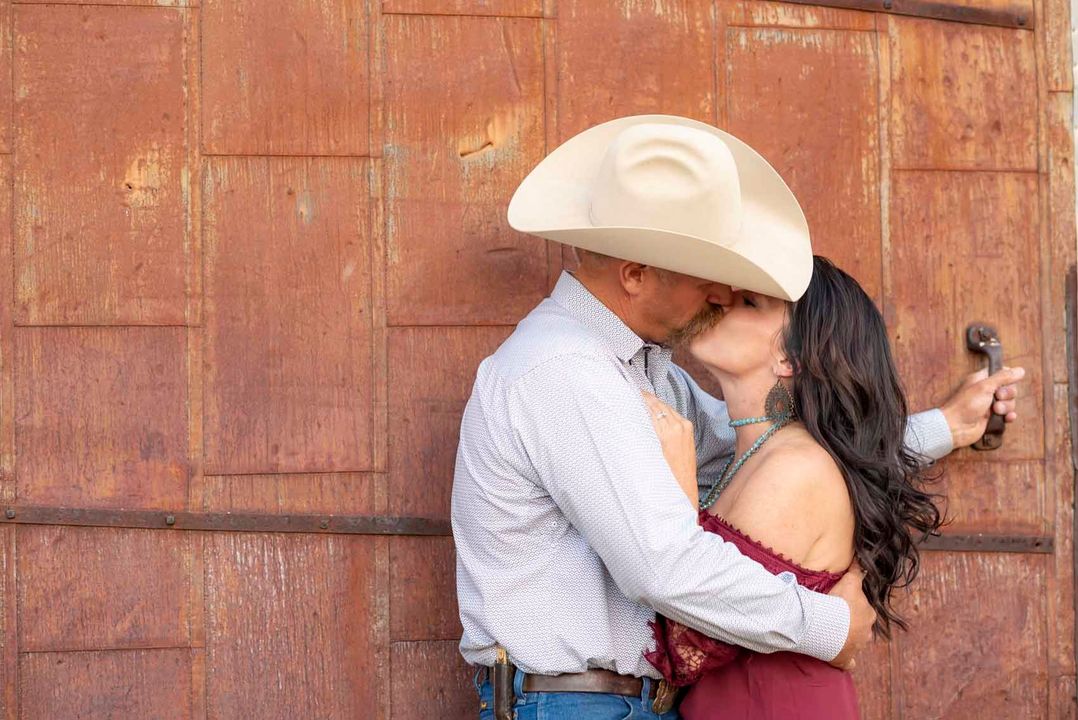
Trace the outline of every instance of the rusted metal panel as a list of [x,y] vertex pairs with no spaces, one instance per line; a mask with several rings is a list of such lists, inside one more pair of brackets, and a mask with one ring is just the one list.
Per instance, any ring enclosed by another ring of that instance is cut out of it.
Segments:
[[1066,298],[1065,302],[1066,322],[1067,366],[1068,377],[1067,388],[1069,415],[1071,459],[1073,468],[1078,471],[1078,269],[1073,264],[1068,270],[1066,280]]
[[1076,656],[1074,599],[1075,579],[1073,536],[1075,487],[1075,470],[1072,459],[1070,406],[1067,385],[1056,384],[1051,387],[1048,443],[1046,461],[1046,489],[1051,510],[1055,542],[1052,571],[1048,579],[1048,615],[1055,620],[1049,625],[1049,671],[1054,676],[1074,674],[1076,669]]
[[15,536],[16,527],[0,528],[0,607],[3,611],[0,615],[0,646],[2,650],[0,663],[0,716],[6,720],[18,720],[18,643],[16,635],[18,626],[18,604],[15,598],[17,572]]
[[[1064,518],[1057,517],[1057,533],[1064,537],[1063,548],[1071,553],[1057,558],[1057,569],[1060,597],[1057,602],[1068,615],[1068,621],[1073,627],[1073,634],[1070,641],[1078,654],[1078,622],[1075,618],[1076,596],[1078,592],[1078,556],[1074,547],[1075,539],[1078,534],[1078,517],[1074,505],[1078,489],[1078,327],[1078,270],[1073,264],[1067,272],[1065,313],[1067,332],[1068,382],[1065,386],[1065,401],[1068,432],[1066,454],[1056,448],[1052,458],[1052,467],[1057,475],[1058,491],[1060,502],[1070,501],[1068,506],[1059,508]],[[1064,403],[1063,388],[1056,384],[1056,407]],[[1061,639],[1057,645],[1057,650],[1066,650],[1066,639]],[[1069,587],[1064,583],[1069,571],[1071,581]],[[1066,523],[1065,518],[1068,511],[1071,517],[1071,523]],[[1078,657],[1073,657],[1072,661],[1078,668]],[[1061,568],[1063,564],[1069,562],[1069,568]],[[1066,661],[1060,661],[1061,668],[1066,666]]]
[[557,24],[557,100],[558,138],[563,141],[592,125],[624,115],[652,113],[680,114],[707,122],[716,122],[715,20],[710,0],[676,0],[661,3],[619,2],[595,2],[591,0],[557,0]]
[[[991,453],[990,463],[1043,458],[1044,416],[1042,375],[1038,176],[1026,173],[896,172],[892,183],[890,272],[893,280],[890,317],[896,360],[914,408],[931,407],[947,396],[966,374],[984,365],[965,349],[964,329],[974,319],[992,323],[1001,334],[1007,365],[1023,365],[1028,372],[1017,410],[1024,420],[1008,431],[1003,447]],[[1016,509],[1000,504],[1002,513],[1011,513]]]
[[185,98],[186,64],[193,50],[188,41],[190,16],[185,10],[89,6],[16,5],[15,10],[15,143],[14,147],[16,322],[27,324],[184,324],[186,316],[188,274],[191,270],[185,212],[189,198]]
[[185,329],[181,328],[51,328],[19,328],[15,335],[16,472],[19,498],[28,503],[139,508],[185,506],[189,468],[187,441]]
[[[199,6],[199,0],[94,0],[93,5],[118,5],[143,6],[167,8],[178,7],[195,7]],[[7,0],[23,4],[89,5],[85,0]]]
[[[371,469],[383,473],[387,471],[388,439],[388,399],[390,392],[388,384],[388,329],[386,321],[386,237],[384,193],[384,159],[376,158],[371,161],[370,180],[370,227],[371,249],[371,309],[370,318],[372,329],[371,351],[373,360],[371,381],[373,410],[372,417],[372,446]],[[386,506],[385,497],[386,482],[377,484],[376,505],[377,511],[384,511]]]
[[[943,463],[943,473],[939,482],[930,486],[930,490],[945,496],[941,504],[949,521],[946,531],[956,535],[984,533],[1042,536],[1050,526],[1050,519],[1055,511],[1049,511],[1043,461],[1035,460],[1000,463],[980,460],[972,456],[972,450],[960,450]],[[913,378],[912,372],[907,371],[904,377]]]
[[1069,298],[1065,284],[1068,273],[1074,263],[1078,236],[1075,221],[1075,188],[1073,98],[1070,93],[1051,93],[1045,107],[1047,133],[1047,181],[1048,191],[1047,232],[1044,237],[1047,264],[1043,278],[1044,297],[1041,304],[1045,316],[1044,351],[1055,382],[1066,382],[1068,378],[1068,364],[1065,332],[1075,314],[1066,315],[1064,298]]
[[402,328],[392,330],[389,339],[389,385],[392,390],[389,399],[389,512],[396,514],[448,519],[452,478],[462,413],[472,388],[479,363],[494,350],[510,333],[510,328]]
[[893,164],[897,168],[1036,170],[1037,166],[1037,87],[1033,34],[1009,30],[897,17],[888,19],[891,52],[891,107]]
[[1045,632],[1047,623],[1044,593],[1045,573],[1050,561],[1045,555],[949,553],[924,555],[922,572],[905,606],[911,631],[895,635],[899,650],[894,675],[896,702],[905,718],[946,718],[978,720],[985,718],[1039,718],[1045,716],[1047,692]]
[[305,717],[341,720],[371,716],[375,701],[374,650],[370,620],[374,592],[374,539],[266,534],[217,533],[209,537],[206,545],[207,671],[207,720],[247,717],[284,718]]
[[[13,16],[12,6],[10,2],[3,2],[0,6],[0,153],[12,153],[13,97],[13,55],[12,38]],[[10,180],[3,187],[10,187]]]
[[[14,280],[12,272],[0,272],[0,297],[5,299],[0,305],[0,499],[6,502],[15,499],[15,452],[14,375],[15,371],[14,356],[14,325],[13,312]],[[11,192],[0,193],[0,268],[13,268]],[[11,156],[2,156],[0,160],[0,187],[10,188],[12,175]]]
[[439,15],[509,16],[543,17],[543,0],[381,0],[383,13]]
[[196,579],[202,574],[199,546],[192,534],[176,534],[141,530],[37,526],[17,529],[19,652],[182,646],[191,645],[190,622],[200,613]]
[[8,506],[0,517],[0,523],[18,525],[64,525],[94,527],[253,532],[382,535],[450,535],[449,521],[425,518],[377,515],[291,514],[236,512],[213,512],[163,511],[43,506]]
[[730,28],[726,34],[727,122],[730,131],[750,144],[774,165],[805,207],[815,252],[830,257],[859,280],[872,297],[881,300],[880,190],[878,92],[875,35],[863,32],[753,28]]
[[1073,90],[1074,82],[1074,73],[1072,61],[1071,8],[1069,0],[1045,0],[1037,4],[1038,16],[1038,34],[1042,38],[1044,70],[1047,90],[1054,92],[1069,92]]
[[455,554],[452,539],[448,537],[402,537],[390,539],[390,638],[394,641],[422,640],[431,639],[459,640],[462,631],[457,607],[455,577]]
[[861,720],[892,720],[891,684],[891,644],[881,638],[878,638],[857,656],[853,674],[857,691]]
[[166,648],[129,651],[106,650],[90,652],[25,654],[20,657],[20,718],[77,718],[89,720],[107,720],[111,718],[152,718],[156,720],[192,720],[194,705],[192,686],[192,650],[180,648]]
[[206,332],[204,388],[205,418],[205,470],[206,474],[368,470],[371,465],[372,367],[367,162],[362,160],[322,158],[224,158],[210,160],[205,169],[205,320]]
[[474,670],[463,661],[458,648],[458,641],[422,641],[418,642],[397,642],[392,644],[392,720],[427,720],[431,715],[431,708],[438,708],[438,718],[446,720],[473,720],[479,711],[479,699],[472,683]]
[[827,3],[799,4],[766,0],[719,0],[719,10],[727,13],[729,24],[739,26],[774,26],[788,28],[820,28],[875,31],[876,23],[874,13],[827,6]]
[[343,0],[331,3],[308,0],[202,0],[202,119],[204,151],[213,154],[365,155],[369,153],[368,124],[369,40],[367,0]]
[[326,513],[350,515],[375,513],[375,496],[376,486],[385,482],[384,476],[367,473],[317,473],[313,474],[288,474],[208,476],[204,478],[200,509],[210,511],[269,513]]
[[1078,716],[1078,687],[1076,687],[1076,678],[1073,674],[1056,678],[1053,684],[1053,695],[1050,699],[1050,711],[1053,720],[1075,720]]
[[514,188],[543,156],[543,70],[540,20],[464,17],[386,16],[386,68],[386,224],[388,253],[387,310],[390,325],[451,325],[515,323],[546,294],[546,242],[510,230],[505,210]]
[[827,0],[820,2],[813,0],[787,0],[794,3],[831,6],[865,11],[882,12],[963,23],[968,23],[1029,30],[1035,26],[1034,11],[1032,0]]

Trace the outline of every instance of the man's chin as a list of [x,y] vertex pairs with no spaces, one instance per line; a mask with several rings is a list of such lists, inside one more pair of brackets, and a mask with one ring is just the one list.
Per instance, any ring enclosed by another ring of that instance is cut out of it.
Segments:
[[715,307],[696,316],[683,326],[674,330],[671,334],[668,344],[672,347],[688,350],[691,354],[691,347],[694,341],[718,325],[722,318],[723,312],[721,307]]

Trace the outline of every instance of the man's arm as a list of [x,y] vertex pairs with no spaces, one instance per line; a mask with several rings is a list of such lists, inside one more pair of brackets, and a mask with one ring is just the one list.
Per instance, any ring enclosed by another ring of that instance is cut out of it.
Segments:
[[698,527],[696,513],[669,470],[640,394],[606,360],[578,355],[568,364],[564,358],[541,366],[517,381],[510,392],[509,409],[515,435],[537,472],[539,480],[575,528],[602,559],[615,582],[628,597],[715,638],[761,652],[792,650],[831,661],[846,644],[851,614],[846,600],[815,593],[797,585],[792,576],[778,577],[743,556],[732,545]]
[[954,450],[953,437],[946,418],[940,409],[933,409],[908,416],[905,436],[905,446],[912,452],[920,457],[926,463],[941,459]]
[[[1015,404],[1018,393],[1016,384],[1024,379],[1025,371],[1021,367],[1004,369],[991,376],[984,370],[969,375],[959,389],[938,408],[909,415],[904,443],[909,449],[929,462],[941,459],[957,448],[969,446],[984,434],[990,415],[994,412],[1004,416],[1007,423],[1016,420]],[[680,367],[672,366],[672,381],[685,396],[684,408],[679,408],[696,427],[699,452],[698,461],[701,472],[701,487],[710,486],[709,472],[722,464],[716,461],[732,453],[732,446],[723,430],[728,422],[726,404],[707,393]]]

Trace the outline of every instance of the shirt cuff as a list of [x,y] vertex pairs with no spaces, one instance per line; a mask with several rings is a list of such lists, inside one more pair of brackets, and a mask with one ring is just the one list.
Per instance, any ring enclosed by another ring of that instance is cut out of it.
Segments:
[[908,416],[907,443],[910,449],[921,456],[927,461],[934,461],[943,458],[953,450],[953,437],[946,418],[938,408]]
[[842,598],[805,591],[803,596],[812,603],[810,621],[798,649],[800,653],[828,662],[834,659],[844,647],[849,633],[850,621],[850,612],[848,604]]

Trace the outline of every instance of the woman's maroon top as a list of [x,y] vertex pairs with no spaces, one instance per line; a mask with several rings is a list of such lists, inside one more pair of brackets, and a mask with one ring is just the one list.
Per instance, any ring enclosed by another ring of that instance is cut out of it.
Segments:
[[[856,692],[851,675],[817,659],[791,652],[759,654],[715,640],[660,615],[652,626],[657,643],[656,650],[645,654],[646,659],[658,669],[667,680],[679,685],[691,685],[679,707],[683,720],[859,720]],[[829,592],[843,575],[803,568],[743,533],[719,517],[701,509],[699,520],[702,527],[735,544],[743,555],[758,562],[775,575],[790,571],[802,586],[823,593]]]

